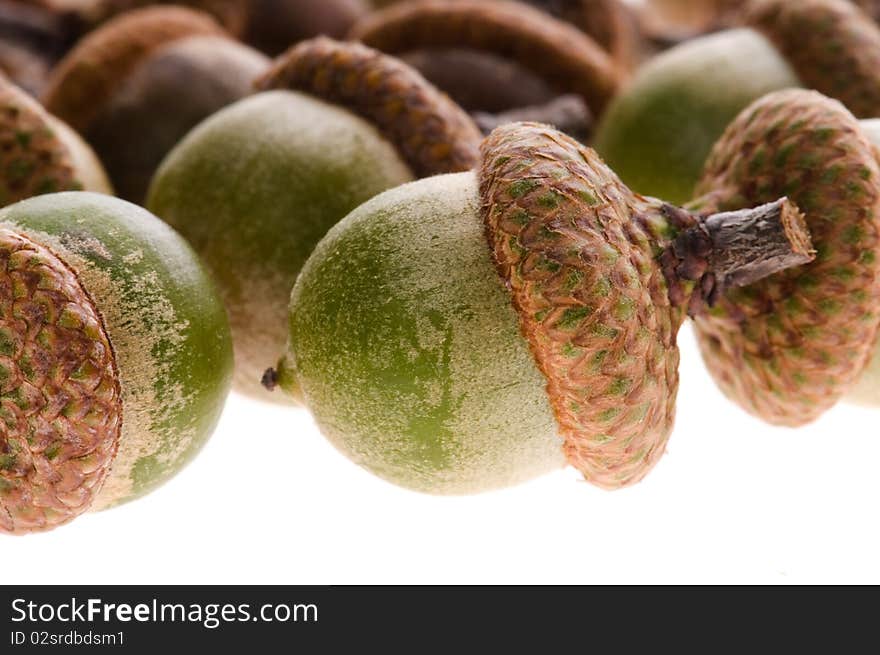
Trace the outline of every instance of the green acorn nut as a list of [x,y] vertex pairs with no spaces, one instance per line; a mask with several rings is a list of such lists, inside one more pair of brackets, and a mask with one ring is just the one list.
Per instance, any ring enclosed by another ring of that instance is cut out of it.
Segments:
[[744,108],[767,93],[793,87],[809,87],[844,103],[858,118],[880,117],[880,29],[867,15],[846,0],[752,0],[745,14],[746,27],[727,31],[693,40],[666,52],[645,65],[609,107],[597,129],[594,145],[627,184],[639,192],[683,203],[691,198],[709,151],[726,127]]
[[263,398],[271,398],[259,384],[261,373],[284,346],[286,309],[292,284],[311,250],[328,229],[355,207],[382,191],[418,177],[473,168],[478,159],[479,132],[467,114],[403,63],[363,46],[320,38],[301,43],[280,58],[259,84],[263,92],[228,107],[202,123],[179,144],[161,166],[150,190],[148,207],[183,234],[198,251],[217,280],[230,315],[236,350],[236,387]]
[[116,190],[121,197],[140,204],[144,202],[149,182],[162,159],[191,128],[221,108],[249,94],[254,80],[268,68],[268,59],[254,50],[232,40],[209,15],[183,8],[167,6],[131,11],[111,20],[87,36],[60,63],[54,72],[44,98],[46,107],[81,133],[95,150],[107,169]]
[[35,195],[67,190],[87,190],[105,193],[113,193],[103,168],[93,152],[71,128],[44,110],[36,101],[10,82],[0,77],[0,207]]
[[232,366],[231,341],[225,313],[216,291],[191,250],[179,236],[148,212],[124,201],[93,193],[71,192],[34,197],[0,210],[0,465],[0,531],[16,534],[52,529],[90,510],[107,508],[147,494],[174,475],[196,455],[216,425],[229,388]]
[[423,492],[449,494],[470,493],[510,485],[570,463],[593,483],[610,490],[640,481],[662,456],[672,427],[678,382],[677,332],[687,313],[699,315],[731,286],[747,285],[774,272],[813,258],[804,216],[785,198],[753,209],[704,217],[631,192],[594,152],[548,126],[523,123],[499,127],[483,143],[480,171],[439,176],[401,186],[367,202],[334,227],[316,248],[295,284],[290,302],[289,351],[264,382],[302,396],[326,436],[354,461],[387,480]]

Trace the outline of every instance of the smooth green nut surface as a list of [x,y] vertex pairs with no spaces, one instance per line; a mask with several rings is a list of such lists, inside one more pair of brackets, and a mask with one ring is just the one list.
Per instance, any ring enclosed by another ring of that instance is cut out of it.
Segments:
[[362,466],[391,482],[420,491],[445,494],[473,493],[518,483],[565,465],[562,443],[546,392],[547,381],[539,371],[521,330],[510,296],[494,266],[480,214],[475,173],[459,173],[418,181],[381,194],[352,212],[322,240],[297,281],[290,304],[290,352],[281,367],[281,387],[299,386],[322,431],[340,450]]
[[196,128],[172,152],[158,171],[149,196],[148,207],[184,235],[199,253],[217,281],[230,315],[236,350],[236,387],[257,397],[280,399],[280,394],[269,395],[258,385],[264,370],[274,362],[286,343],[286,310],[295,278],[319,239],[343,216],[378,193],[412,179],[413,175],[392,146],[366,121],[343,109],[294,91],[271,91],[247,98],[217,113]]
[[708,154],[729,123],[750,103],[769,92],[802,85],[796,74],[769,41],[753,30],[739,29],[693,40],[660,55],[640,69],[627,88],[611,103],[597,130],[594,147],[626,184],[640,194],[662,198],[671,203],[682,204],[690,200]]
[[121,200],[84,191],[37,196],[0,210],[0,223],[51,249],[75,272],[101,314],[113,349],[122,390],[123,422],[117,454],[108,477],[93,506],[94,510],[122,503],[148,493],[176,474],[195,456],[213,432],[228,393],[232,368],[231,340],[225,313],[213,284],[186,243],[173,230],[141,208]]

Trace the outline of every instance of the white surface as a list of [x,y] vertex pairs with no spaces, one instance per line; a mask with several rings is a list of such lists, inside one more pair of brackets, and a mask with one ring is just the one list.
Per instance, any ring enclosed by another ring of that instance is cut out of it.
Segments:
[[161,490],[135,503],[102,513],[87,515],[49,534],[0,538],[6,567],[2,583],[279,583],[302,584],[359,583],[726,583],[880,582],[880,530],[878,526],[880,439],[876,427],[880,413],[842,404],[813,426],[797,431],[770,428],[749,417],[721,396],[704,370],[688,326],[681,333],[683,355],[678,424],[667,455],[644,483],[626,491],[607,493],[588,486],[570,469],[513,489],[475,497],[434,498],[396,488],[351,465],[320,436],[306,411],[268,406],[233,396],[217,433],[196,462]]

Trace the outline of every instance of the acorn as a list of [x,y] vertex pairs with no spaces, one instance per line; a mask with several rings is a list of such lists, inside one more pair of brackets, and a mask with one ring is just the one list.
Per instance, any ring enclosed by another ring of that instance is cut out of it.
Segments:
[[621,68],[630,69],[638,65],[643,55],[643,47],[636,14],[630,6],[621,0],[523,0],[527,3],[557,18],[572,24],[588,35],[605,50]]
[[89,190],[108,194],[112,191],[102,166],[89,146],[68,126],[48,113],[26,93],[8,81],[0,78],[0,207],[35,195],[68,190]]
[[[522,4],[530,5],[554,17],[573,25],[589,36],[599,45],[608,52],[617,64],[628,69],[636,66],[643,55],[637,15],[627,3],[620,0],[521,0]],[[373,0],[372,5],[379,10],[394,4],[417,4],[418,0]]]
[[639,20],[643,31],[654,44],[662,47],[676,44],[703,34],[726,28],[736,24],[744,2],[740,0],[646,0],[638,5]]
[[102,160],[120,197],[142,204],[151,178],[162,159],[191,128],[219,109],[249,94],[254,80],[268,67],[268,60],[254,50],[233,41],[208,14],[169,6],[143,9],[126,13],[110,21],[83,39],[62,61],[54,72],[44,99],[45,106],[81,133]]
[[284,322],[292,284],[313,247],[333,224],[375,194],[418,177],[473,168],[478,159],[480,133],[466,113],[405,64],[361,45],[319,38],[301,43],[282,56],[258,83],[261,92],[218,112],[194,129],[170,154],[159,169],[150,191],[148,207],[188,238],[214,275],[229,310],[236,351],[236,387],[255,397],[271,398],[259,384],[260,374],[283,347],[286,337]]
[[[416,0],[397,4],[369,16],[354,26],[351,37],[379,50],[402,58],[468,111],[495,114],[525,107],[533,108],[525,116],[534,117],[534,108],[549,106],[558,96],[569,94],[580,101],[580,124],[588,124],[601,113],[626,76],[623,69],[611,54],[584,32],[533,7],[517,2]],[[551,106],[541,118],[548,122],[556,122],[557,115]],[[617,6],[612,3],[597,3],[603,6]],[[601,12],[596,12],[602,25]]]
[[35,96],[41,93],[49,75],[51,68],[71,45],[76,36],[76,24],[63,12],[55,10],[38,2],[24,2],[12,0],[0,0],[0,70],[19,86]]
[[236,38],[270,55],[278,55],[294,44],[307,39],[322,35],[338,38],[343,37],[355,22],[365,15],[370,8],[366,0],[102,0],[94,21],[102,21],[123,12],[152,5],[181,5],[210,13]]
[[880,179],[875,146],[862,126],[840,103],[801,89],[769,94],[746,109],[733,121],[710,155],[697,190],[702,199],[689,207],[707,213],[764,201],[784,192],[810,217],[810,228],[817,253],[815,261],[798,269],[780,272],[744,289],[730,289],[711,312],[696,319],[696,331],[707,366],[722,390],[747,411],[775,425],[799,426],[815,420],[849,392],[858,399],[878,404],[878,361],[865,370],[877,342],[880,308]]
[[615,489],[639,482],[660,459],[672,429],[678,382],[679,352],[675,338],[685,317],[707,311],[728,287],[746,286],[776,271],[810,261],[813,255],[804,217],[793,202],[783,197],[753,208],[707,216],[632,193],[592,150],[546,125],[523,123],[500,126],[483,143],[480,170],[417,181],[382,194],[353,211],[321,240],[300,275],[291,294],[288,353],[265,376],[265,384],[302,397],[328,439],[355,462],[391,482],[419,491],[442,494],[473,493],[517,483],[569,463],[600,488]]
[[54,529],[88,511],[107,508],[145,495],[176,474],[194,457],[214,430],[228,391],[232,365],[231,342],[224,309],[212,283],[185,242],[160,220],[135,205],[104,195],[85,192],[67,192],[33,197],[0,210],[0,468],[0,531],[15,534]]
[[676,47],[646,64],[611,104],[597,127],[594,146],[629,186],[640,192],[682,203],[690,199],[709,152],[728,124],[747,106],[767,93],[791,87],[808,87],[841,101],[858,117],[869,118],[880,115],[880,28],[855,6],[844,0],[757,0],[748,6],[745,20],[748,27],[707,36]]

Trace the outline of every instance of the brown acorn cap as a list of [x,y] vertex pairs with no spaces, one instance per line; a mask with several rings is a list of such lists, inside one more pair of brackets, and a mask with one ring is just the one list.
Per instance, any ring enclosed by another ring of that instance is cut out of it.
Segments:
[[747,12],[746,23],[762,33],[781,51],[805,85],[842,102],[859,118],[872,118],[880,115],[880,28],[861,10],[846,0],[754,0]]
[[481,134],[471,118],[459,107],[403,62],[360,44],[339,42],[325,37],[319,37],[299,44],[277,59],[270,71],[256,83],[259,90],[286,89],[304,92],[326,101],[343,106],[370,122],[393,144],[416,175],[422,177],[443,173],[468,171],[478,164]]
[[875,342],[880,316],[880,173],[874,149],[852,115],[839,103],[812,91],[790,90],[767,95],[742,112],[715,146],[696,192],[705,196],[693,204],[703,212],[754,205],[787,193],[805,213],[818,255],[814,263],[773,276],[743,289],[729,292],[711,314],[697,318],[696,329],[705,360],[721,390],[750,412],[774,424],[796,426],[812,421],[837,402],[854,383],[867,362]]
[[713,301],[716,284],[743,284],[784,267],[802,264],[813,257],[802,215],[787,199],[753,210],[701,219],[679,208],[633,194],[591,149],[544,125],[525,123],[500,126],[484,141],[479,181],[487,238],[499,272],[511,293],[523,333],[547,382],[547,392],[564,440],[566,457],[591,483],[611,489],[634,483],[645,476],[662,455],[673,424],[679,359],[676,337],[687,308]]
[[599,115],[619,88],[623,78],[621,70],[604,50],[588,36],[576,28],[532,7],[513,2],[486,2],[479,0],[458,0],[454,2],[439,0],[414,0],[377,12],[355,26],[351,36],[374,48],[395,55],[418,50],[437,48],[463,48],[486,52],[514,61],[552,85],[560,93],[575,93],[582,96],[592,111]]
[[70,151],[52,126],[51,119],[39,104],[23,91],[0,77],[0,207],[28,197],[51,192],[82,189],[83,185],[77,177],[76,167]]
[[122,422],[121,392],[113,351],[99,312],[74,273],[55,254],[30,239],[7,228],[0,228],[0,431],[0,531],[16,534],[52,529],[87,511],[104,481],[116,454]]
[[226,34],[209,15],[180,7],[162,6],[126,12],[88,35],[62,60],[54,71],[43,101],[48,110],[80,132],[84,132],[117,87],[136,66],[153,51],[173,41],[191,36]]

